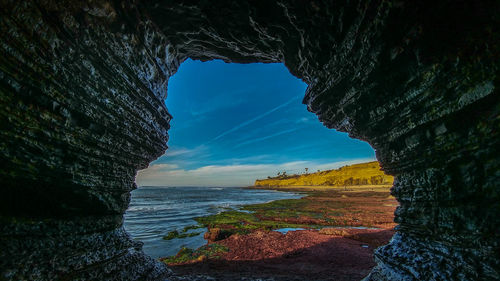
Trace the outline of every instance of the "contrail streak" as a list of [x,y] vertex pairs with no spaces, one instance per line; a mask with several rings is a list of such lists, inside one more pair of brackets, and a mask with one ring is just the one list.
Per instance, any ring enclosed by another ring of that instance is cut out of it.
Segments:
[[261,141],[274,137],[288,133],[298,130],[298,128],[293,128],[291,129],[285,130],[274,134],[263,137],[258,138],[249,140],[241,143],[235,146],[235,148],[245,145]]
[[287,102],[276,107],[256,117],[246,121],[222,133],[210,141],[215,141],[225,136],[242,128],[276,111],[282,108],[299,99],[301,97],[297,97],[297,98],[292,99]]

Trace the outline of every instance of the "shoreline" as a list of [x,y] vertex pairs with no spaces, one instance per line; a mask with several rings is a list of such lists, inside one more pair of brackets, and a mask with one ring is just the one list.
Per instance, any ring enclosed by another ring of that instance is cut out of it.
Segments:
[[[198,249],[183,249],[175,256],[159,259],[168,264],[177,275],[197,273],[217,277],[217,280],[231,280],[244,276],[255,278],[274,278],[274,280],[294,280],[295,276],[301,276],[310,280],[324,280],[326,271],[338,280],[358,280],[373,267],[373,252],[375,248],[388,242],[394,233],[393,213],[398,203],[390,194],[390,186],[361,186],[349,187],[313,186],[292,187],[246,187],[253,189],[266,189],[291,192],[304,192],[304,197],[296,199],[275,200],[267,203],[246,205],[238,211],[233,210],[195,219],[208,230],[203,237],[208,241],[206,245]],[[285,234],[276,231],[282,228],[293,228]],[[300,270],[290,269],[298,265]],[[292,230],[296,228],[302,228],[305,230]]]
[[198,223],[192,218],[212,214],[216,214],[225,210],[236,209],[245,204],[265,203],[273,200],[299,198],[303,195],[265,190],[247,190],[236,187],[215,188],[211,187],[175,187],[171,188],[154,187],[150,188],[139,188],[132,192],[130,205],[125,215],[124,226],[133,239],[145,243],[143,247],[145,253],[156,259],[162,257],[174,255],[184,246],[196,248],[206,245],[206,240],[202,238],[207,229],[191,228]]

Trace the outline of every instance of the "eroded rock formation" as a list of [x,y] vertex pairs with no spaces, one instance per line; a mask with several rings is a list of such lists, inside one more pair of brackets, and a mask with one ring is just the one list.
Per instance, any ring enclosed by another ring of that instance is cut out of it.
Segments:
[[142,253],[140,244],[133,242],[121,227],[123,213],[127,206],[137,170],[145,167],[165,151],[170,117],[163,102],[169,78],[185,58],[205,60],[220,59],[230,62],[283,62],[291,72],[309,85],[303,102],[327,127],[348,132],[353,137],[368,141],[376,150],[378,159],[386,173],[396,176],[393,192],[401,204],[396,213],[399,230],[391,242],[376,252],[377,265],[366,280],[498,280],[500,265],[498,255],[500,250],[499,145],[499,5],[498,1],[311,1],[25,1],[1,0],[0,84],[1,112],[0,280],[61,280],[84,279],[160,280],[168,275],[168,270]]

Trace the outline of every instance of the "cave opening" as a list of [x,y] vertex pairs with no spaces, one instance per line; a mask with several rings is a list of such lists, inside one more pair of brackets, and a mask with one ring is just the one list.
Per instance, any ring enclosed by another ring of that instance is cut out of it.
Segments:
[[[241,206],[275,200],[300,199],[309,191],[248,190],[240,187],[254,186],[256,180],[277,177],[296,177],[308,175],[312,178],[302,185],[335,185],[334,181],[315,183],[313,175],[352,164],[376,161],[374,150],[368,143],[351,138],[347,134],[326,128],[301,102],[307,85],[292,75],[284,65],[279,63],[267,64],[258,63],[244,64],[226,63],[217,60],[202,62],[189,59],[180,65],[178,72],[169,81],[166,105],[173,118],[170,122],[168,150],[145,169],[139,171],[136,180],[138,188],[131,193],[132,199],[125,216],[124,227],[133,238],[144,243],[143,251],[154,258],[173,256],[185,247],[195,249],[208,243],[203,234],[212,231],[205,225],[197,229],[198,222],[193,218],[215,215],[230,211],[242,211]],[[397,204],[385,185],[385,198],[369,199],[359,197],[348,202],[344,193],[331,201],[343,200],[358,207],[339,211],[334,209],[331,202],[324,203],[325,209],[330,211],[319,225],[306,225],[325,235],[355,238],[360,247],[374,248],[383,244],[392,236],[392,232],[376,233],[375,229],[383,230],[380,223],[385,219],[383,227],[393,227],[393,211]],[[370,193],[377,184],[392,184],[392,176],[379,175],[363,178],[343,178],[344,184],[336,189],[350,190],[353,185],[366,186]],[[381,220],[374,219],[368,223],[348,212],[361,213],[368,211],[359,206],[371,203],[370,212],[391,213]],[[306,229],[304,224],[297,223],[268,229],[283,232]],[[328,222],[344,216],[351,216],[331,225],[350,227],[352,232],[339,229],[328,229]],[[292,255],[303,250],[292,247],[283,250],[282,256]],[[313,205],[316,209],[307,216],[321,216],[318,206]],[[326,196],[319,196],[311,201],[330,201]],[[289,216],[304,215],[306,211],[300,210]],[[303,248],[313,249],[319,245],[308,245]],[[374,265],[370,255],[370,265],[364,274]],[[362,233],[367,229],[375,233]],[[377,162],[375,169],[380,169]],[[343,247],[339,244],[333,247]]]
[[377,265],[365,280],[497,280],[499,275],[500,195],[498,182],[499,160],[499,32],[499,1],[286,1],[222,1],[72,1],[60,6],[50,1],[3,1],[0,20],[2,33],[0,62],[1,130],[1,201],[0,279],[21,280],[175,280],[165,266],[143,253],[141,244],[132,241],[122,225],[137,172],[165,152],[170,118],[164,103],[167,81],[187,57],[203,60],[220,59],[233,62],[284,62],[291,73],[309,83],[304,101],[325,125],[345,132],[372,145],[385,172],[396,177],[392,192],[400,203],[394,219],[400,225],[390,243],[375,252]]

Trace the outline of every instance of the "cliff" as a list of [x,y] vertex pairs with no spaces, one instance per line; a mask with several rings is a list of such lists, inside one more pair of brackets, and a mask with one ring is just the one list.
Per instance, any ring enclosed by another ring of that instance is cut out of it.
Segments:
[[371,145],[384,172],[395,177],[392,193],[400,204],[394,215],[399,228],[389,244],[376,249],[376,265],[366,280],[498,280],[500,275],[500,203],[498,172],[500,168],[500,75],[500,0],[391,1],[374,0],[336,1],[231,1],[157,1],[33,1],[1,0],[0,5],[0,222],[0,280],[161,280],[169,275],[168,269],[144,254],[139,243],[132,241],[122,226],[137,172],[166,151],[170,117],[164,102],[169,79],[187,58],[204,61],[218,59],[235,63],[284,63],[291,73],[308,84],[302,103],[327,127],[344,132]]
[[285,176],[281,176],[265,179],[259,179],[255,181],[255,186],[262,187],[300,186],[342,186],[365,185],[392,185],[394,179],[392,176],[384,174],[378,162],[374,160],[374,162],[363,163],[345,166],[334,170],[330,170],[307,174]]

